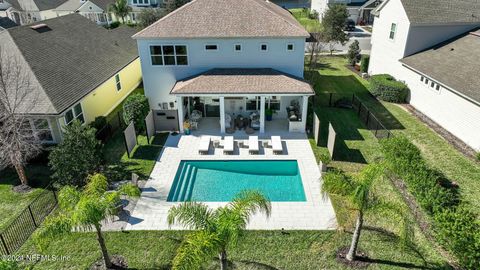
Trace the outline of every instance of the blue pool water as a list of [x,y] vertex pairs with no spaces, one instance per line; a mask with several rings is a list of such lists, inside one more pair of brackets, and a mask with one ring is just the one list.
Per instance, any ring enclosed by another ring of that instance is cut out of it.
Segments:
[[263,161],[243,161],[182,161],[179,166],[171,189],[168,196],[167,201],[173,202],[180,201],[189,201],[220,202],[231,201],[236,194],[241,191],[247,189],[251,189],[260,191],[272,201],[283,202],[302,201],[306,200],[297,161],[288,160],[284,161],[271,161],[267,160]]

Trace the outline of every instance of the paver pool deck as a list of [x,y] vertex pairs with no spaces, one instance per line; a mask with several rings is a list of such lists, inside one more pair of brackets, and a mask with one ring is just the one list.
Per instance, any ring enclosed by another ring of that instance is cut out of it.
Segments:
[[[199,155],[198,150],[201,136],[206,136],[205,132],[195,132],[191,135],[183,135],[169,136],[152,172],[150,178],[142,189],[142,194],[129,218],[125,230],[150,230],[185,229],[177,225],[169,227],[167,223],[168,210],[180,202],[166,202],[167,198],[181,160],[297,160],[302,180],[306,198],[306,202],[272,202],[272,212],[269,218],[261,214],[253,216],[247,228],[257,230],[275,230],[279,229],[292,230],[329,230],[336,229],[337,225],[334,211],[330,200],[321,194],[321,174],[307,138],[305,134],[297,133],[290,133],[286,131],[278,131],[259,135],[260,141],[269,139],[271,135],[281,135],[285,151],[284,155],[274,155],[271,148],[260,147],[260,153],[256,155],[248,154],[248,148],[239,148],[238,141],[246,139],[247,135],[235,135],[235,150],[233,155],[224,155],[222,148],[215,148],[211,145],[209,155]],[[225,202],[203,202],[213,208],[225,205]],[[219,140],[221,136],[207,133],[214,140]]]

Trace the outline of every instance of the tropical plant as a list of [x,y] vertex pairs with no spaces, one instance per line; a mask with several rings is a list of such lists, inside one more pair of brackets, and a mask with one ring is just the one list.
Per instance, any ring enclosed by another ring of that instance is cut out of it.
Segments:
[[128,1],[126,0],[117,0],[112,4],[110,5],[109,10],[109,11],[114,13],[117,17],[121,17],[122,19],[122,23],[125,23],[125,18],[132,9],[128,4]]
[[126,184],[120,187],[118,191],[107,192],[108,185],[107,178],[99,173],[88,177],[87,184],[81,191],[71,186],[66,186],[61,189],[58,195],[59,213],[48,217],[41,226],[34,234],[33,238],[40,251],[44,250],[52,240],[56,239],[60,235],[70,233],[74,230],[81,230],[86,231],[95,230],[105,265],[109,269],[112,265],[101,229],[101,221],[111,218],[115,214],[120,203],[120,196],[123,195],[137,197],[140,195],[140,190],[131,184]]
[[49,154],[49,164],[53,170],[53,178],[57,179],[60,183],[79,186],[84,185],[84,182],[87,175],[93,173],[99,166],[101,159],[101,145],[100,141],[96,139],[96,130],[92,127],[88,125],[83,125],[78,120],[74,120],[71,124],[65,127],[62,142]]
[[167,0],[163,2],[165,3],[165,9],[167,13],[169,13],[173,11],[190,2],[190,0]]
[[177,252],[173,262],[173,269],[184,269],[188,270],[199,269],[217,253],[220,261],[221,270],[225,270],[227,266],[227,248],[235,245],[239,240],[249,221],[251,216],[258,212],[262,212],[269,216],[271,212],[271,205],[269,200],[261,193],[257,191],[242,191],[227,205],[214,210],[210,209],[204,204],[196,202],[186,202],[171,208],[168,215],[168,221],[169,225],[180,224],[187,228],[195,231],[186,235],[184,240]]
[[138,17],[139,25],[142,29],[152,24],[161,18],[166,15],[166,13],[163,9],[157,8],[146,8],[141,11]]
[[387,209],[394,210],[390,212],[397,213],[402,220],[403,228],[401,238],[404,244],[411,238],[412,228],[410,221],[402,211],[393,205],[387,203],[380,200],[373,192],[374,182],[383,175],[383,164],[368,164],[356,177],[351,177],[339,170],[335,170],[326,174],[323,178],[322,190],[324,194],[329,194],[339,196],[345,198],[357,213],[355,226],[349,250],[346,256],[347,261],[351,261],[355,260],[361,232],[363,226],[365,213],[371,210]]
[[144,95],[140,94],[133,94],[128,97],[123,105],[123,116],[124,120],[127,125],[133,120],[137,132],[141,132],[145,130],[145,118],[148,114],[150,110],[148,99]]

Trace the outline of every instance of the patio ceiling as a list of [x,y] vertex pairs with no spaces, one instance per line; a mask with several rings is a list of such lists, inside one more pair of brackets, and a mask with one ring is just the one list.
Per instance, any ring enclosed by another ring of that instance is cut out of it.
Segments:
[[312,95],[315,93],[309,83],[300,78],[269,68],[241,69],[236,68],[224,69],[216,68],[218,69],[212,69],[204,73],[178,81],[172,89],[171,94],[178,95],[196,95],[203,94],[224,95],[247,94],[270,94],[274,95],[285,94]]

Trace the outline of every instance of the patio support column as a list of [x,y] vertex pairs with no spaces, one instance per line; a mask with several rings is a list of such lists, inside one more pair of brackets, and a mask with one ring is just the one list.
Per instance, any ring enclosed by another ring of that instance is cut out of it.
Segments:
[[181,134],[182,133],[184,132],[183,125],[184,120],[183,103],[183,99],[181,96],[177,96],[176,99],[177,108],[178,114],[179,130]]
[[223,96],[219,98],[220,104],[220,125],[221,133],[224,134],[225,132],[225,100]]
[[190,99],[192,98],[188,97],[187,96],[188,102],[188,103],[187,107],[188,105],[187,110],[189,119],[190,119],[191,113],[191,103]]
[[309,96],[303,96],[302,113],[302,132],[305,133],[306,131],[306,125],[308,110],[308,100]]
[[260,133],[265,133],[265,96],[261,96],[260,99]]

